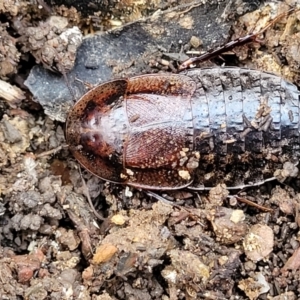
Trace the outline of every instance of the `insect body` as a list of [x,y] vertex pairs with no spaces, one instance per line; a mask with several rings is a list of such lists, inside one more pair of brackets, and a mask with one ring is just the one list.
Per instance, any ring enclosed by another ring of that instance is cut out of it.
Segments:
[[213,185],[219,182],[224,182],[229,186],[249,183],[272,177],[275,170],[288,161],[297,161],[300,154],[299,123],[299,93],[296,86],[275,75],[258,71],[240,68],[226,68],[191,69],[180,75],[160,74],[136,76],[132,78],[115,80],[101,84],[88,92],[77,102],[68,116],[66,129],[67,141],[76,159],[86,168],[94,174],[106,180],[146,189],[178,189],[186,186]]

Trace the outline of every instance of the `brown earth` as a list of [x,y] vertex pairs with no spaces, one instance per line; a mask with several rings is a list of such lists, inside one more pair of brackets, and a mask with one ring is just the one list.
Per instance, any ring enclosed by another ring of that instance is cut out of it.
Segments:
[[[180,49],[189,55],[208,49],[228,40],[243,36],[255,28],[261,28],[272,18],[295,4],[291,0],[284,3],[266,3],[259,11],[251,1],[208,1],[184,2],[185,8],[177,12],[177,1],[119,1],[117,6],[107,4],[103,9],[86,15],[73,8],[51,5],[43,1],[25,1],[9,0],[0,4],[0,199],[0,299],[7,299],[248,299],[300,299],[299,278],[299,202],[299,178],[281,184],[274,181],[238,192],[229,192],[225,185],[218,185],[209,191],[192,192],[188,190],[160,193],[152,198],[148,192],[103,181],[80,168],[65,146],[64,124],[59,122],[69,106],[61,103],[58,109],[53,103],[46,110],[38,97],[34,98],[23,83],[34,65],[39,64],[52,72],[53,79],[58,73],[70,74],[76,59],[77,49],[88,32],[111,29],[123,32],[137,26],[136,20],[154,14],[161,8],[163,14],[144,22],[151,25],[153,45],[151,56],[144,53],[136,62],[121,64],[113,58],[107,62],[113,76],[162,71],[172,72],[178,65]],[[222,63],[250,67],[278,74],[299,85],[299,35],[300,13],[295,13],[279,21],[262,36],[263,42],[241,47],[208,64]],[[164,51],[154,43],[161,32],[154,25],[162,23],[161,16],[170,17],[164,26],[174,18],[185,31],[193,30],[193,13],[199,6],[208,15],[212,14],[211,7],[218,9],[220,27],[229,28],[219,41],[192,35],[182,37],[182,43],[175,44],[174,51]],[[93,201],[97,216],[88,204],[88,198]],[[54,90],[54,82],[49,81],[49,88]],[[175,9],[165,14],[164,10],[171,7]],[[41,84],[36,90],[44,88]]]

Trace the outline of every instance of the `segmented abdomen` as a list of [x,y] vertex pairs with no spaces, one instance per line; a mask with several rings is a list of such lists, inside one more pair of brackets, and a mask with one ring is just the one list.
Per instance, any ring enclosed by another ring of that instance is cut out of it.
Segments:
[[[260,180],[273,174],[274,170],[286,161],[295,161],[299,156],[299,92],[296,86],[275,75],[263,72],[241,68],[217,68],[197,69],[188,71],[186,75],[192,78],[198,85],[192,99],[192,106],[194,125],[194,133],[195,149],[202,154],[198,176],[198,180],[205,185],[207,180],[212,184],[222,179],[228,184],[234,184]],[[217,176],[218,179],[211,180]]]

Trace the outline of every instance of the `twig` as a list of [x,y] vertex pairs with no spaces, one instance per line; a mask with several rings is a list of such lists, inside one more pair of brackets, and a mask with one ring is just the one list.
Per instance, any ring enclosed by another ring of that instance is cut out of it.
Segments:
[[236,196],[228,196],[226,197],[230,199],[234,198],[240,202],[244,203],[250,206],[252,206],[266,212],[273,212],[273,209],[263,206],[252,201],[248,199],[240,197],[241,196],[234,195]]
[[37,158],[39,158],[55,154],[65,148],[68,148],[68,145],[66,144],[62,144],[64,145],[61,145],[55,148],[48,151],[43,152],[34,156]]

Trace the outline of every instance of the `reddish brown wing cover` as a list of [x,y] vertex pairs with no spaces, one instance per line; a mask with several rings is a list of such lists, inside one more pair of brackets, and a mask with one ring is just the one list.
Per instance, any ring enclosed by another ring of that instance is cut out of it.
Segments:
[[85,94],[75,105],[68,117],[67,126],[67,140],[76,159],[86,168],[97,176],[110,181],[127,184],[142,188],[157,189],[175,189],[188,185],[192,181],[194,169],[198,166],[197,162],[199,158],[193,151],[193,119],[190,101],[191,97],[195,90],[196,86],[193,80],[188,77],[180,75],[143,75],[124,80],[116,80],[102,84]]
[[128,117],[129,125],[128,138],[125,143],[124,148],[126,167],[130,169],[127,183],[137,187],[155,189],[166,189],[182,187],[188,185],[192,181],[194,169],[188,166],[189,162],[194,159],[193,144],[193,119],[190,101],[196,87],[195,82],[188,77],[180,75],[147,75],[131,78],[129,81],[126,100],[126,112]]

